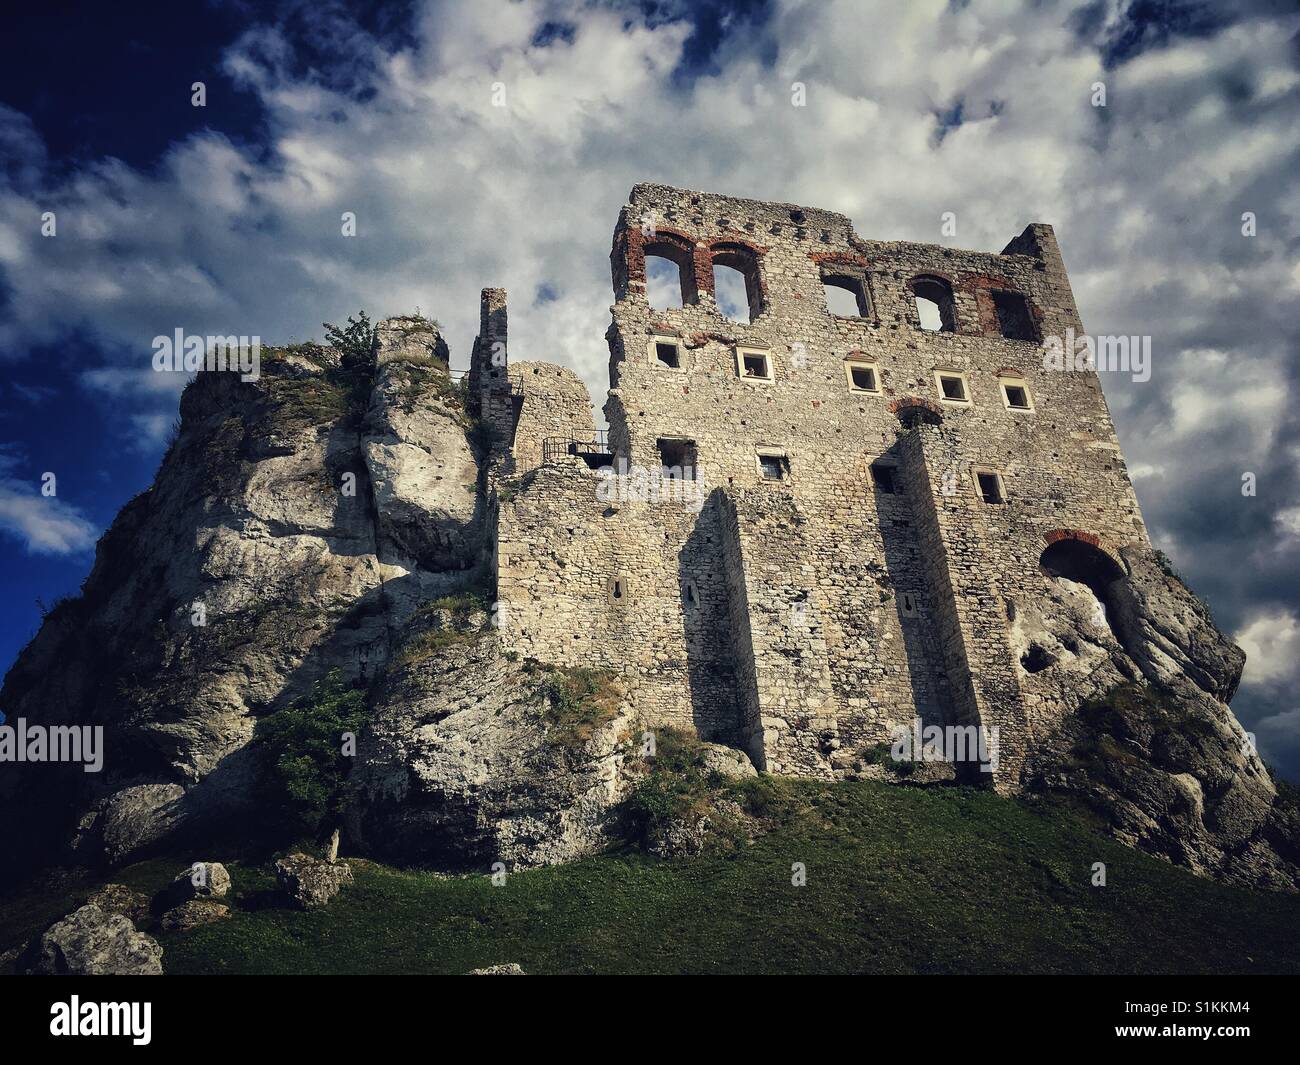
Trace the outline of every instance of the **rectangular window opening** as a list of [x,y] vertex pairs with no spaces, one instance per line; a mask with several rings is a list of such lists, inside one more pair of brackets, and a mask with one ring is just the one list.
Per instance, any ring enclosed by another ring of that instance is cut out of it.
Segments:
[[999,505],[1006,502],[1002,481],[1000,475],[994,472],[987,472],[977,471],[975,475],[980,495],[984,503],[990,505]]
[[1029,410],[1033,409],[1027,385],[1023,381],[1015,380],[1003,380],[1001,384],[1006,405],[1009,409],[1018,410]]
[[874,393],[879,391],[876,371],[875,367],[850,365],[848,371],[850,383],[853,390]]
[[874,463],[871,467],[871,473],[876,489],[883,494],[898,494],[896,474],[896,466],[884,463]]
[[1032,341],[1037,341],[1037,332],[1027,300],[1019,293],[994,290],[991,294],[998,322],[999,331],[1002,337],[1009,339]]
[[666,367],[675,369],[680,368],[680,352],[677,343],[662,341],[657,341],[654,346],[656,362]]
[[657,444],[661,467],[661,476],[666,479],[673,479],[691,481],[695,481],[698,462],[695,441],[679,439],[658,439]]
[[944,399],[954,402],[966,402],[968,398],[964,378],[954,374],[939,374],[940,385]]
[[758,457],[759,471],[762,478],[766,480],[783,481],[789,476],[789,461],[787,455],[776,453],[759,453]]
[[742,365],[743,377],[768,380],[770,376],[769,364],[767,356],[760,354],[742,354]]

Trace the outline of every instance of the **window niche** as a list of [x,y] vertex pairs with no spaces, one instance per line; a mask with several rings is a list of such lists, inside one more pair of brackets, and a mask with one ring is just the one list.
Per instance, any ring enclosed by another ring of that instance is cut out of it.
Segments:
[[1004,484],[1001,474],[997,471],[977,468],[972,471],[973,478],[977,494],[983,503],[987,505],[1004,505],[1007,501]]
[[764,448],[758,451],[756,457],[757,470],[761,479],[767,481],[780,482],[788,480],[790,476],[790,464],[788,456],[784,451]]
[[1000,335],[1006,339],[1038,342],[1038,333],[1028,301],[1021,293],[996,289],[990,293],[993,303]]
[[962,405],[971,405],[971,399],[967,374],[961,371],[945,371],[941,370],[935,372],[935,381],[940,400],[945,404]]
[[845,360],[844,365],[849,391],[881,395],[880,379],[878,367],[875,363],[864,359],[852,358]]
[[773,360],[770,351],[766,349],[737,346],[735,351],[737,375],[746,380],[769,384],[774,382]]

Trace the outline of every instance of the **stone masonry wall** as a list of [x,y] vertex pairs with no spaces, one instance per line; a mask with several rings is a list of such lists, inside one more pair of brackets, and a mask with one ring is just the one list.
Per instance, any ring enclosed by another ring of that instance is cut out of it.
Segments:
[[[653,480],[663,454],[692,453],[703,510],[655,501],[627,501],[609,515],[596,494],[600,479],[576,462],[545,469],[501,511],[501,598],[525,604],[506,637],[530,653],[569,662],[582,641],[587,661],[611,662],[652,682],[651,708],[666,720],[703,722],[710,735],[732,737],[772,770],[822,775],[839,772],[906,722],[996,724],[1004,734],[999,786],[1014,787],[1021,755],[1037,730],[1051,729],[1059,698],[1019,664],[1011,618],[1051,586],[1038,561],[1053,537],[1077,536],[1112,554],[1147,537],[1096,373],[1045,369],[1042,339],[1084,332],[1051,227],[1031,224],[999,254],[859,238],[846,217],[829,212],[642,184],[635,187],[617,225],[610,259],[616,300],[609,334],[611,387],[605,409],[616,459]],[[652,310],[646,296],[646,255],[677,263],[685,305]],[[724,318],[714,295],[713,263],[742,270],[752,313],[748,323]],[[937,283],[950,290],[946,332],[922,329],[912,286]],[[838,316],[827,310],[823,280],[857,289],[858,315]],[[953,403],[936,381],[937,370],[964,376],[967,400]],[[1000,474],[1005,502],[984,502],[975,471]],[[1024,383],[1032,407],[1011,410],[999,384],[1007,378]],[[618,570],[629,573],[629,599],[612,608],[607,583]],[[877,391],[853,388],[849,367],[874,369]],[[895,491],[876,485],[873,462],[894,468]],[[764,478],[759,455],[779,456],[783,479]],[[1016,309],[1022,340],[1003,336],[1007,305]],[[574,522],[590,530],[581,547],[557,534]],[[535,429],[515,443],[521,462],[532,463]],[[745,375],[743,355],[765,358],[769,374]],[[688,603],[685,580],[695,581],[701,603]]]

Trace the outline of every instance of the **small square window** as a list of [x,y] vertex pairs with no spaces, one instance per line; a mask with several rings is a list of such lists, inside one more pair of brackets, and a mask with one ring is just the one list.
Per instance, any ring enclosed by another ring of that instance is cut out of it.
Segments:
[[788,478],[790,469],[788,457],[784,453],[770,452],[760,452],[757,457],[759,473],[763,480],[783,481]]
[[944,402],[966,404],[970,402],[969,393],[965,374],[956,372],[936,372],[936,381],[941,398]]
[[675,343],[661,342],[655,343],[655,352],[657,361],[662,365],[672,368],[678,368],[680,364],[679,350]]
[[1015,410],[1029,411],[1034,408],[1027,384],[1023,379],[1001,378],[1000,383],[1005,405],[1008,409]]
[[774,382],[773,363],[769,352],[759,349],[737,347],[736,352],[736,368],[738,376],[747,380],[770,383]]
[[983,503],[990,505],[1000,505],[1006,502],[1005,494],[1001,477],[998,473],[991,471],[973,471],[978,491]]
[[883,494],[897,494],[898,490],[896,476],[896,466],[884,463],[873,463],[871,467],[871,473],[876,489]]
[[661,467],[661,478],[688,481],[697,480],[697,453],[694,441],[678,439],[657,439],[657,445]]
[[850,387],[854,391],[877,393],[880,391],[876,366],[856,363],[846,363],[846,371]]

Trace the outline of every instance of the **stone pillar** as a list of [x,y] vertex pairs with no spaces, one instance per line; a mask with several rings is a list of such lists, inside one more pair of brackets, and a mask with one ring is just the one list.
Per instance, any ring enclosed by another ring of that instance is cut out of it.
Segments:
[[929,597],[954,703],[952,725],[978,725],[996,737],[996,770],[990,773],[974,765],[958,766],[959,776],[973,783],[991,778],[996,791],[1007,793],[1018,790],[1029,737],[1024,697],[1018,678],[1008,632],[1007,608],[988,551],[989,535],[969,481],[957,471],[966,469],[953,429],[937,424],[920,423],[905,431],[900,441],[900,473],[913,510],[923,562],[928,571]]
[[748,492],[741,490],[728,499],[724,520],[724,551],[740,706],[750,753],[759,769],[780,773],[829,777],[832,773],[830,756],[838,746],[838,711],[829,669],[829,654],[823,630],[823,605],[817,592],[810,548],[801,531],[808,521],[792,496],[774,488]]

